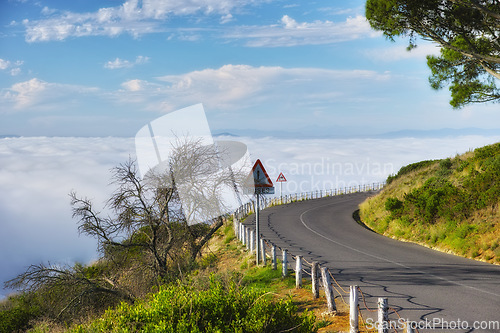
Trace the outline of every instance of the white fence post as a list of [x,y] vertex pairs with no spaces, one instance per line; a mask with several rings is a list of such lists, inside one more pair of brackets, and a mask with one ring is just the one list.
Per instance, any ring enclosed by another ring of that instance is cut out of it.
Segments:
[[296,267],[295,271],[296,277],[296,287],[297,289],[302,287],[302,257],[301,255],[297,255],[296,258]]
[[272,269],[275,270],[277,269],[277,258],[276,249],[276,245],[273,244],[271,249],[272,263]]
[[326,298],[327,299],[328,311],[331,312],[335,312],[337,311],[334,298],[333,289],[331,285],[330,278],[326,267],[322,267],[321,270],[322,280]]
[[312,264],[311,272],[312,286],[312,290],[313,298],[315,299],[319,298],[319,284],[318,271],[319,263],[316,261],[315,260]]
[[288,270],[287,255],[287,251],[285,248],[282,252],[282,276],[285,277],[288,275]]
[[233,219],[233,231],[237,239],[239,239],[238,235],[239,223],[236,217],[236,213],[235,213],[232,215]]
[[266,256],[265,243],[263,238],[260,238],[260,244],[261,256],[262,262],[265,267],[266,264]]
[[252,230],[250,230],[250,240],[249,238],[250,244],[250,253],[253,253],[254,251],[254,231]]
[[409,320],[407,320],[406,323],[406,333],[413,333],[415,332],[412,326],[412,322]]
[[357,290],[358,286],[354,285],[356,286],[350,286],[350,333],[357,333],[359,332],[358,311],[358,294]]
[[389,332],[388,317],[388,299],[386,298],[378,298],[378,326],[379,324],[378,331],[380,333],[387,333]]

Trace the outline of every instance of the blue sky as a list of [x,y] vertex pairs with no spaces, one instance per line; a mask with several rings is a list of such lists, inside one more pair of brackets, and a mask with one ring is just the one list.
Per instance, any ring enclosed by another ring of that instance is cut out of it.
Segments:
[[425,55],[439,52],[433,44],[423,42],[411,53],[406,51],[407,40],[392,43],[370,28],[364,17],[364,0],[330,1],[232,0],[105,1],[7,0],[0,3],[0,135],[47,136],[134,136],[136,131],[146,123],[170,111],[203,102],[213,133],[227,131],[236,134],[260,130],[264,133],[280,135],[280,131],[304,135],[369,135],[405,129],[477,128],[495,128],[500,121],[498,105],[475,105],[457,111],[448,106],[449,94],[446,89],[436,92],[429,87]]

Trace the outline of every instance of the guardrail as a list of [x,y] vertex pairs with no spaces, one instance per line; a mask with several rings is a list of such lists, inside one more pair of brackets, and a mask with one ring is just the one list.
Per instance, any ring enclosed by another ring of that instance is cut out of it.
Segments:
[[[404,332],[410,333],[419,332],[410,321],[404,321],[394,308],[389,307],[387,298],[378,298],[378,309],[372,309],[368,307],[363,293],[360,287],[355,285],[350,286],[349,290],[345,290],[337,281],[329,268],[321,266],[317,261],[309,262],[300,255],[294,255],[286,249],[280,247],[260,235],[256,236],[254,229],[240,222],[247,216],[255,211],[255,202],[249,202],[236,210],[233,214],[234,228],[235,234],[250,253],[254,253],[256,248],[255,243],[259,241],[262,261],[265,266],[269,257],[273,269],[276,270],[278,263],[277,254],[278,248],[281,252],[281,262],[282,276],[286,277],[290,272],[289,266],[290,256],[295,262],[295,270],[296,288],[302,288],[303,274],[309,275],[312,283],[311,289],[314,300],[320,297],[320,285],[323,288],[329,312],[333,314],[337,312],[334,290],[340,298],[350,309],[350,333],[359,332],[359,319],[366,324],[362,315],[361,310],[372,312],[377,312],[377,320],[373,326],[380,333],[388,333],[390,329],[396,332],[399,327],[395,327],[389,319],[389,310],[399,317],[398,324],[404,324]],[[261,198],[260,207],[265,208],[277,205],[300,201],[317,199],[330,196],[342,195],[360,192],[379,190],[384,187],[386,183],[375,183],[338,189],[306,192],[286,195],[281,197]],[[349,294],[349,305],[343,298]],[[360,296],[364,306],[363,310],[360,305]]]
[[[385,185],[385,181],[376,183],[340,188],[339,189],[321,190],[291,194],[289,194],[282,196],[276,196],[272,198],[267,198],[261,194],[260,198],[260,203],[261,210],[272,206],[300,201],[316,199],[325,197],[341,195],[361,192],[381,190]],[[233,215],[239,221],[251,213],[255,212],[256,202],[252,201],[245,204],[236,209]]]

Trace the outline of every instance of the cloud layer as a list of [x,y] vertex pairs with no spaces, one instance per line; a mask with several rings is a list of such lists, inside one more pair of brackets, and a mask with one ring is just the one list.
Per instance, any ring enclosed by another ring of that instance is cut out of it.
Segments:
[[85,262],[96,258],[96,244],[94,240],[78,235],[75,222],[71,216],[70,199],[68,195],[72,190],[93,199],[97,206],[101,206],[111,191],[109,184],[110,169],[127,160],[133,149],[133,141],[129,139],[110,138],[106,139],[90,138],[54,138],[33,137],[29,138],[10,138],[0,139],[0,210],[1,217],[0,251],[5,254],[0,257],[0,284],[18,274],[29,265],[45,261],[71,263],[76,261]]
[[[6,281],[24,270],[28,265],[45,261],[68,263],[87,262],[96,258],[96,245],[94,240],[78,236],[76,224],[71,215],[68,193],[72,190],[93,200],[97,207],[101,207],[114,188],[109,185],[110,169],[127,160],[135,150],[132,138],[63,138],[27,137],[0,139],[0,213],[2,217],[2,232],[0,236],[0,253],[11,253],[0,258],[0,282]],[[500,137],[469,136],[440,139],[339,139],[310,140],[265,138],[260,139],[236,138],[248,145],[253,160],[261,159],[272,180],[276,179],[281,171],[289,181],[283,185],[284,193],[321,190],[383,181],[389,173],[395,173],[405,164],[427,159],[445,158],[470,149],[499,141]],[[8,291],[0,291],[0,296]]]

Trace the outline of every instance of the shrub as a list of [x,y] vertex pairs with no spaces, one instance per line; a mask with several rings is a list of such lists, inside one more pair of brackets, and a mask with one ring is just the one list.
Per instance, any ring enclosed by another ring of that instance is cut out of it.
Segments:
[[439,177],[444,177],[442,178],[449,176],[451,173],[451,168],[453,164],[450,158],[446,158],[446,159],[441,160],[439,164],[439,168],[436,174]]
[[164,287],[157,293],[150,296],[149,300],[132,305],[124,303],[114,310],[108,310],[102,318],[87,326],[78,326],[71,332],[118,332],[131,331],[154,332],[275,332],[289,330],[295,328],[295,332],[313,332],[315,318],[313,314],[308,311],[298,316],[296,308],[290,300],[270,301],[266,295],[247,288],[241,288],[234,281],[222,282],[212,275],[209,288],[205,290],[195,290],[192,286],[180,285],[173,285]]
[[421,169],[434,163],[436,161],[434,160],[424,160],[426,161],[422,161],[411,164],[404,166],[400,169],[396,175],[390,175],[387,179],[387,184],[389,184],[394,180],[401,176],[417,170]]
[[391,212],[397,211],[403,207],[403,202],[396,198],[388,197],[385,203],[385,209]]
[[11,296],[7,302],[0,311],[0,332],[18,332],[30,328],[30,322],[41,314],[37,302],[33,300],[32,295],[27,294],[16,296]]

